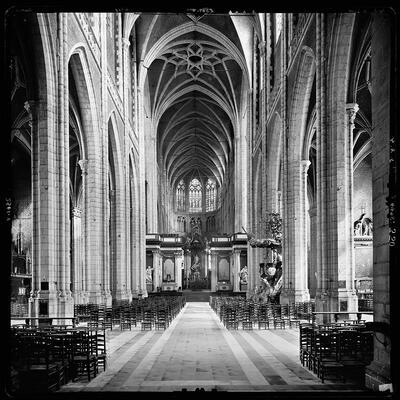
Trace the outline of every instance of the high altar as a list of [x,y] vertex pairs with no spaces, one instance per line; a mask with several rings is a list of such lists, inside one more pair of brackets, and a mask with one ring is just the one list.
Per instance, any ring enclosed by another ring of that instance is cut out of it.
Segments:
[[214,292],[247,292],[247,234],[241,233],[236,233],[232,235],[217,235],[206,238],[195,232],[190,235],[184,236],[173,234],[146,234],[146,285],[148,293],[188,290],[210,290]]

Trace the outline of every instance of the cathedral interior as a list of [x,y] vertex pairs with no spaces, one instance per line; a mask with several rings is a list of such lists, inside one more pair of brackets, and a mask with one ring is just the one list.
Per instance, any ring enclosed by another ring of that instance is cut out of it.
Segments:
[[7,15],[5,33],[6,80],[3,93],[10,106],[4,116],[11,134],[4,136],[9,153],[5,204],[10,266],[4,268],[8,292],[9,360],[7,392],[21,397],[28,392],[55,393],[162,391],[325,392],[395,393],[392,327],[395,311],[391,306],[396,263],[396,168],[398,157],[396,93],[398,86],[396,16],[389,10],[331,13],[214,12],[211,8],[181,12],[36,12],[17,9]]

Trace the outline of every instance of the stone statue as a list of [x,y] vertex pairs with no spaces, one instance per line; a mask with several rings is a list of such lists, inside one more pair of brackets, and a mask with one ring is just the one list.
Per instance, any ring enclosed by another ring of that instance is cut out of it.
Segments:
[[362,213],[360,217],[354,222],[354,235],[357,236],[362,236],[362,221],[365,215],[365,213]]
[[200,276],[200,260],[198,255],[196,254],[194,257],[194,262],[192,266],[190,267],[191,275],[194,279],[198,279]]
[[362,213],[360,217],[354,222],[354,236],[372,236],[372,219],[368,217],[365,217],[365,213]]
[[150,266],[147,266],[146,271],[146,284],[152,284],[153,280],[152,275],[152,271],[155,269]]
[[247,266],[243,266],[239,273],[240,279],[240,283],[243,284],[247,284],[248,282],[248,271]]
[[373,231],[372,227],[373,225],[372,223],[372,219],[365,217],[363,220],[362,224],[363,230],[363,236],[372,236],[372,231]]

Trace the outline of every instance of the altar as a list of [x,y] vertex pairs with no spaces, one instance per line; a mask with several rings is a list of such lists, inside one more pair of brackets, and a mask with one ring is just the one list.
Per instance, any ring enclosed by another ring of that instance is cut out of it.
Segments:
[[247,291],[247,234],[239,233],[231,235],[216,235],[207,240],[201,236],[199,232],[194,231],[191,235],[185,236],[159,234],[147,235],[146,239],[146,287],[148,293],[181,291],[179,290],[210,290],[214,292],[237,293]]

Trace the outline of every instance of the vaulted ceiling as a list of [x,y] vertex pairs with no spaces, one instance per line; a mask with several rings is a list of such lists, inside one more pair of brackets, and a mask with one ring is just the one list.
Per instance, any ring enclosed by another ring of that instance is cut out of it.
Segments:
[[[157,130],[158,155],[163,164],[170,184],[174,187],[182,179],[193,177],[204,179],[212,176],[221,186],[228,171],[233,155],[234,122],[238,119],[245,64],[239,37],[229,15],[210,15],[196,16],[188,14],[142,14],[136,23],[137,58],[143,62],[146,72],[146,81],[150,98],[151,117]],[[148,63],[148,54],[154,54]]]

